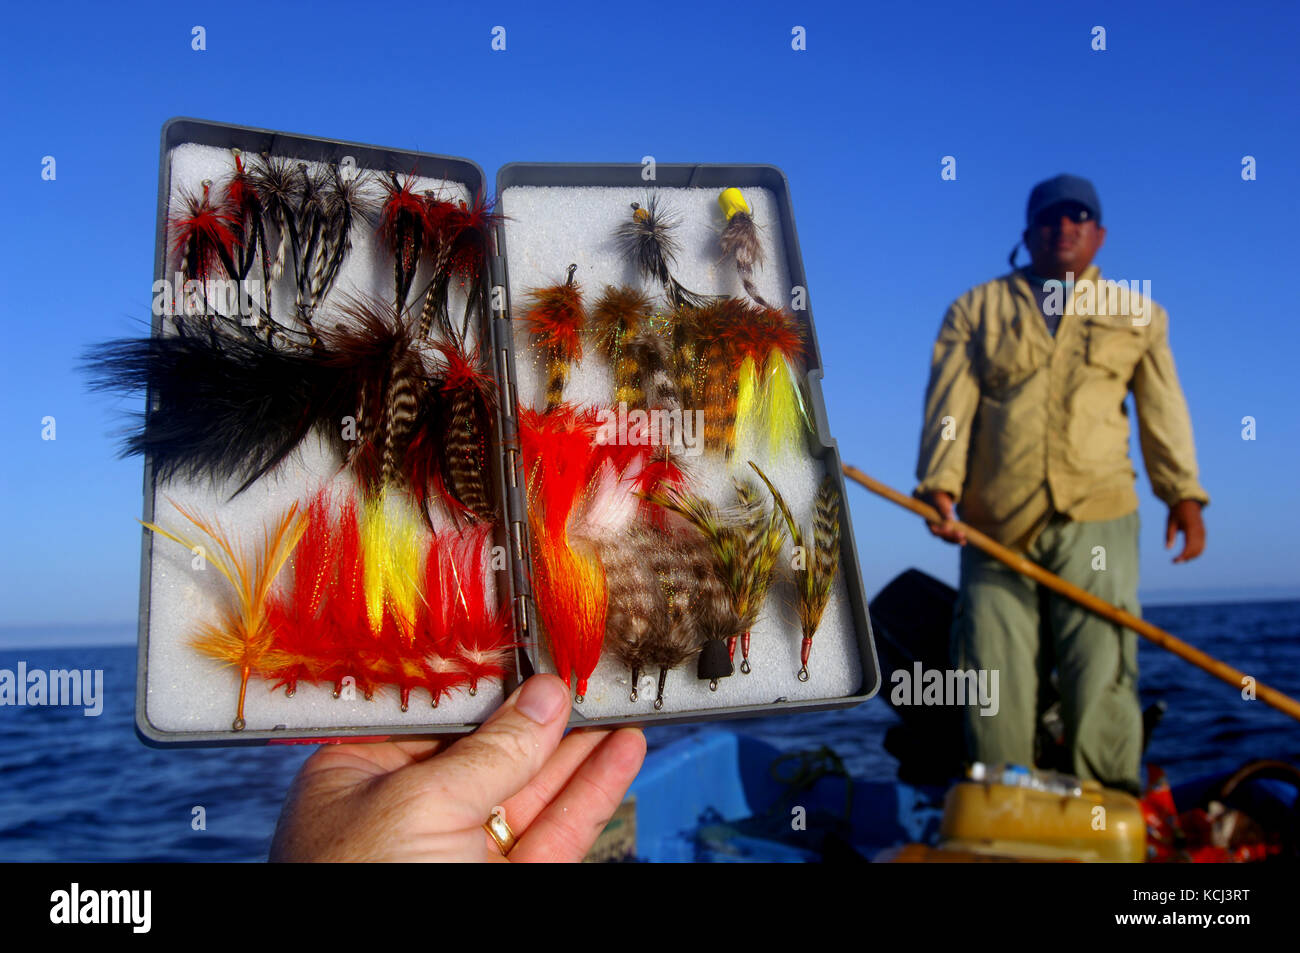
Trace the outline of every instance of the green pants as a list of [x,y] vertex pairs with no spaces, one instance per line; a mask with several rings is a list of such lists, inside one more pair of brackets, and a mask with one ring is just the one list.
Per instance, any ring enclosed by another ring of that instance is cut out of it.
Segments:
[[[1037,583],[968,544],[962,549],[960,593],[950,636],[954,668],[998,671],[999,699],[996,714],[983,714],[977,705],[964,708],[968,759],[992,763],[1005,761],[1032,766],[1038,713],[1039,679],[1047,675],[1053,660],[1057,670],[1066,743],[1076,776],[1137,791],[1142,739],[1142,719],[1137,693],[1137,634],[1051,592],[1045,593],[1045,618],[1041,618]],[[1137,597],[1139,517],[1136,512],[1111,521],[1076,522],[1057,515],[1033,542],[1026,554],[1031,561],[1103,599],[1139,616]]]

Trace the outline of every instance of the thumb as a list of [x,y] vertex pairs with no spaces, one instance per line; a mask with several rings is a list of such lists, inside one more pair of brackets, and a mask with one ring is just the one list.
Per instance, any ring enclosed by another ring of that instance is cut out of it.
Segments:
[[569,690],[555,675],[543,674],[530,677],[499,709],[472,734],[458,740],[443,753],[406,769],[423,775],[428,786],[444,799],[444,808],[449,812],[464,812],[463,821],[466,825],[480,825],[493,809],[521,790],[538,774],[559,745],[571,710]]
[[1177,538],[1178,526],[1173,511],[1171,510],[1167,519],[1165,548],[1170,549],[1174,544]]

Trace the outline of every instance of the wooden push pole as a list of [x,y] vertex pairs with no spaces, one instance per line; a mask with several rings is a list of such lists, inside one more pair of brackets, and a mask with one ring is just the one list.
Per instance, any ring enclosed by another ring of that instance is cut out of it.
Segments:
[[[1156,644],[1241,690],[1250,681],[1254,682],[1255,697],[1300,721],[1300,702],[1251,678],[1235,668],[1182,641],[1166,631],[1123,610],[1055,575],[968,525],[954,520],[952,524],[964,532],[968,542],[1017,571],[1106,618],[1129,628]],[[944,520],[936,509],[924,502],[903,494],[847,464],[842,469],[846,476],[871,491],[917,514],[931,524],[944,524]]]

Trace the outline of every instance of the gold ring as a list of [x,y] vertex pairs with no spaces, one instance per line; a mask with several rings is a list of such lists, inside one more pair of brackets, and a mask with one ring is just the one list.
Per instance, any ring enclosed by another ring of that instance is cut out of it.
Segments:
[[503,856],[507,856],[516,844],[517,838],[504,818],[504,811],[500,808],[496,808],[483,825],[483,827],[496,844]]

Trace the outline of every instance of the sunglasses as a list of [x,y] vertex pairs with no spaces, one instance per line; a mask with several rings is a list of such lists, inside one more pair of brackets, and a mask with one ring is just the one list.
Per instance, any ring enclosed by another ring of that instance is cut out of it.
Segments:
[[1055,225],[1063,215],[1077,225],[1094,219],[1091,211],[1082,205],[1075,203],[1068,203],[1049,207],[1039,212],[1034,220],[1033,225],[1040,228]]

